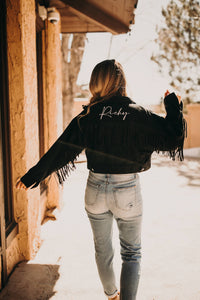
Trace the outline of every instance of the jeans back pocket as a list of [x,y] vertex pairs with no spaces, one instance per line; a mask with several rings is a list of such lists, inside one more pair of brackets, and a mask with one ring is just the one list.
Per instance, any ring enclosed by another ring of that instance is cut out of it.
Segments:
[[100,186],[101,185],[92,182],[88,180],[85,193],[85,204],[88,205],[94,205],[96,202],[97,197],[99,192]]
[[128,211],[132,209],[136,206],[136,185],[134,184],[130,186],[122,186],[114,187],[113,189],[113,193],[115,204],[117,208],[126,211]]

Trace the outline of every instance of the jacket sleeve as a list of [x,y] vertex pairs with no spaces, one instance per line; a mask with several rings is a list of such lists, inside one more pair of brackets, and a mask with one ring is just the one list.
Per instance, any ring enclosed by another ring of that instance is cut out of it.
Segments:
[[147,113],[147,117],[149,126],[148,133],[148,145],[150,150],[160,152],[158,151],[168,152],[169,156],[174,160],[177,155],[180,160],[184,160],[183,153],[183,148],[184,140],[186,136],[186,122],[183,117],[182,108],[183,110],[183,104],[179,102],[177,97],[174,92],[165,97],[164,102],[166,112],[166,116],[165,118],[155,114],[149,111]]
[[36,165],[29,170],[21,179],[21,180],[27,187],[34,186],[31,188],[35,188],[43,180],[51,174],[55,172],[61,185],[63,182],[69,174],[70,170],[75,168],[74,162],[83,149],[84,149],[81,132],[78,123],[77,117],[75,117],[68,126],[63,133],[46,153],[39,161]]

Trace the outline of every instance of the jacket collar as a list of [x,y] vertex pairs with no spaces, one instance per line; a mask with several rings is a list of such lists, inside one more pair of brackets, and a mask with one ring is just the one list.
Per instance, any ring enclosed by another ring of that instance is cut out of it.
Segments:
[[113,97],[106,99],[103,101],[102,100],[102,104],[105,100],[105,102],[108,101],[110,102],[111,101],[119,103],[119,102],[122,103],[131,104],[135,104],[135,102],[128,97],[124,96],[113,96]]
[[[109,104],[113,102],[113,104],[115,103],[128,104],[126,105],[132,104],[136,104],[133,100],[128,97],[124,96],[114,95],[116,96],[113,96],[109,98],[103,100],[99,100],[99,101],[95,103],[93,107],[95,107],[97,105],[109,103]],[[83,109],[87,109],[88,105],[82,105]]]

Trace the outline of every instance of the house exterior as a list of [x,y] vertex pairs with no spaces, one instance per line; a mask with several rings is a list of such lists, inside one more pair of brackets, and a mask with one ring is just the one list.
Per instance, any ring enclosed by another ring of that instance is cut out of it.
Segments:
[[[16,182],[31,166],[33,166],[55,141],[62,131],[62,91],[61,68],[61,48],[60,33],[91,32],[109,31],[115,34],[128,32],[130,24],[134,23],[134,10],[137,5],[137,0],[107,0],[103,1],[91,0],[0,0],[0,7],[0,130],[0,253],[1,257],[0,264],[0,288],[4,286],[9,275],[17,263],[23,260],[28,260],[34,257],[41,243],[40,236],[41,224],[47,211],[59,207],[62,199],[62,189],[57,183],[54,177],[43,183],[36,189],[26,191],[18,190],[14,187]],[[54,7],[60,20],[41,19],[39,6],[43,6],[47,9]]]

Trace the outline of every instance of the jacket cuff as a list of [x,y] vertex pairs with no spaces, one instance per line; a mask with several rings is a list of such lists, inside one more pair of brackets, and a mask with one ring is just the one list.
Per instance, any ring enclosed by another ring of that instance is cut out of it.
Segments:
[[33,167],[23,176],[22,176],[20,180],[24,183],[27,188],[28,188],[33,185],[36,181],[34,174],[36,172],[32,172],[35,170],[35,167]]
[[182,100],[179,104],[179,101],[175,93],[171,93],[164,98],[164,103],[168,118],[175,118],[179,117],[180,114],[182,114],[183,106]]

